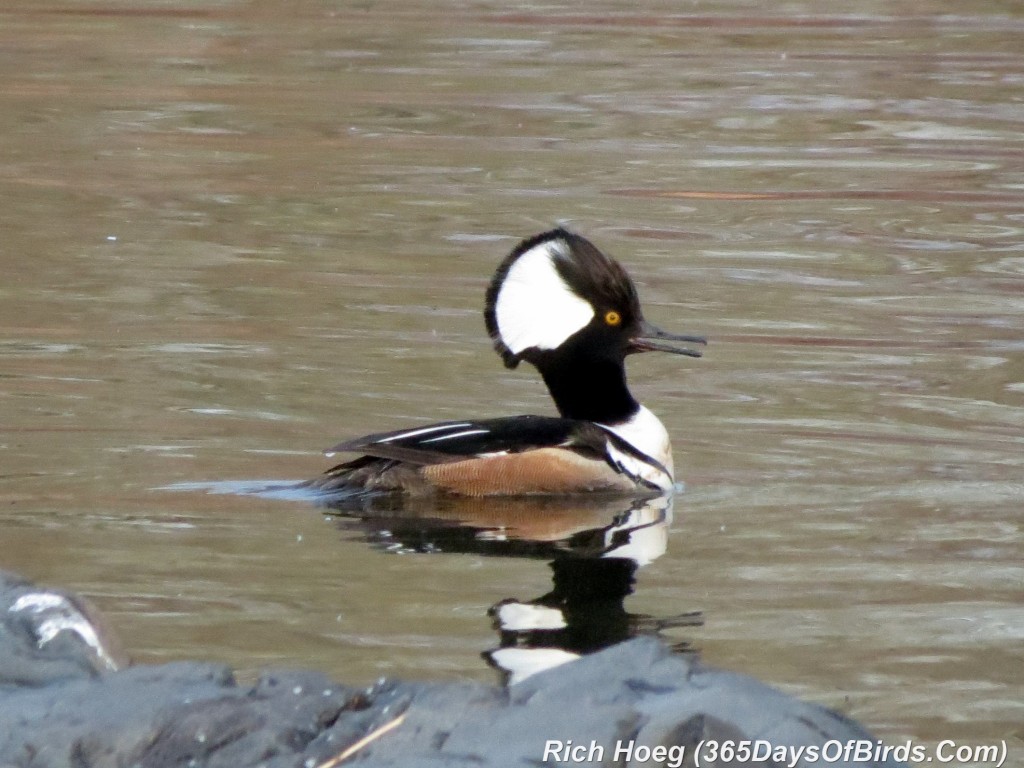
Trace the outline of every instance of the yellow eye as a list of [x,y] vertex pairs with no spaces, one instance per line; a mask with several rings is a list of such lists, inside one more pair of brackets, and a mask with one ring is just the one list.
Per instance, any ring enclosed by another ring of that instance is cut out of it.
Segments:
[[604,316],[604,320],[607,325],[612,326],[618,326],[621,322],[622,319],[620,314],[616,311],[610,309]]

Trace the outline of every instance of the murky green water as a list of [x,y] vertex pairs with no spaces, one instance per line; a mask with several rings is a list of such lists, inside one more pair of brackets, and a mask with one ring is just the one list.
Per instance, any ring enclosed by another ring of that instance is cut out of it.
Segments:
[[138,661],[214,657],[248,671],[264,665],[312,665],[353,681],[391,674],[423,678],[491,677],[478,654],[497,642],[485,609],[503,598],[533,599],[552,587],[545,561],[456,553],[388,555],[304,502],[156,490],[180,482],[308,478],[329,465],[318,450],[351,435],[449,418],[552,411],[537,376],[503,369],[482,331],[482,291],[494,267],[517,239],[564,221],[624,261],[639,282],[650,320],[666,328],[706,333],[712,341],[704,360],[631,359],[633,390],[669,427],[686,493],[677,499],[665,555],[638,571],[628,610],[660,617],[700,609],[705,625],[671,631],[716,664],[747,672],[853,715],[889,740],[1019,741],[1024,709],[1024,335],[1024,13],[1013,3],[866,3],[843,15],[830,3],[560,6],[344,4],[300,2],[6,4],[0,16],[0,567],[87,593],[107,614]]

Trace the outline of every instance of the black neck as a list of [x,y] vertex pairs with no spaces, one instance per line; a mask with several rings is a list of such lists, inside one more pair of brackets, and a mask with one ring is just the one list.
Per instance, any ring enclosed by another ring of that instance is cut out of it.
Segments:
[[536,364],[561,415],[566,418],[585,420],[608,424],[615,424],[627,420],[637,413],[639,405],[627,388],[625,369],[621,361],[587,358],[547,356]]

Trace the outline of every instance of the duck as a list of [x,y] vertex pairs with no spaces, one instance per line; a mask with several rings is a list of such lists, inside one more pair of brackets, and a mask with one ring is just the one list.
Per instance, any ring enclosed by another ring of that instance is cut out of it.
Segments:
[[484,324],[498,355],[510,370],[525,361],[541,373],[559,416],[527,415],[452,420],[347,439],[324,452],[329,456],[348,452],[359,455],[329,469],[309,484],[319,491],[335,494],[445,495],[467,497],[552,496],[601,493],[628,496],[649,496],[670,493],[676,488],[670,437],[659,417],[636,400],[627,385],[625,361],[629,355],[654,351],[697,358],[708,341],[702,336],[669,334],[650,324],[643,315],[636,286],[622,266],[581,235],[559,227],[522,240],[498,266],[485,292]]

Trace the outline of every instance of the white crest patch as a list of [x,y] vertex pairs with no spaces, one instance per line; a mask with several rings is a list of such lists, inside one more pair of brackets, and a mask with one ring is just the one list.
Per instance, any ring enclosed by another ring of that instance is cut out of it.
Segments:
[[647,407],[641,406],[637,413],[627,421],[614,425],[601,424],[603,428],[623,439],[641,452],[661,463],[668,470],[667,474],[656,467],[620,451],[609,445],[609,453],[628,473],[646,480],[664,491],[672,490],[674,486],[673,473],[674,471],[670,439],[666,429],[659,419]]
[[516,355],[532,347],[548,350],[557,348],[567,339],[588,324],[595,314],[591,304],[574,293],[557,272],[555,259],[568,257],[567,246],[562,240],[550,240],[537,245],[520,256],[508,271],[498,293],[495,308],[495,314],[501,341]]

